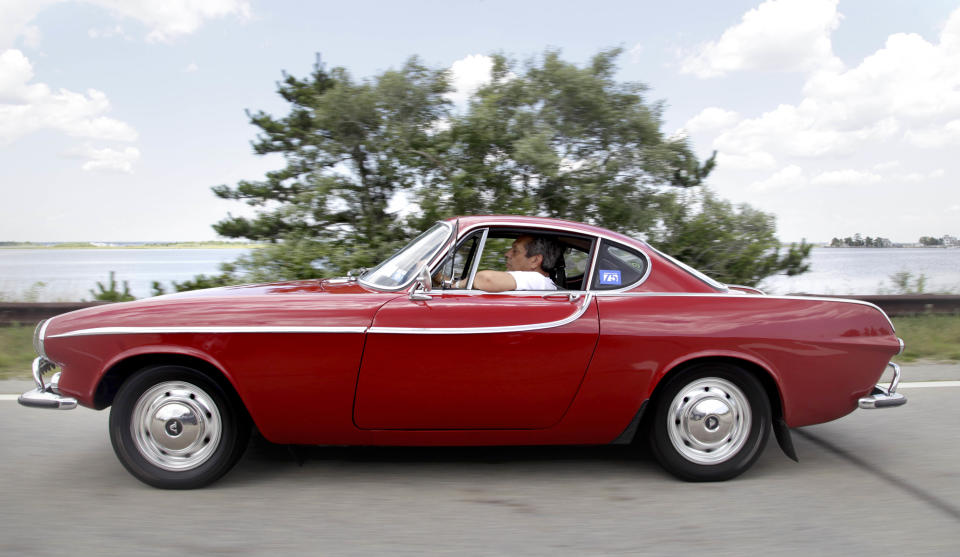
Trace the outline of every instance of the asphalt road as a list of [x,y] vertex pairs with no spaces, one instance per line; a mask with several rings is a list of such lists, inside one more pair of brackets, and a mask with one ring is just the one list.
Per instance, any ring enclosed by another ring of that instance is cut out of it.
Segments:
[[[756,465],[741,478],[718,484],[687,484],[666,475],[646,452],[621,447],[503,448],[486,449],[310,448],[297,452],[256,439],[235,470],[210,488],[188,492],[161,491],[143,485],[127,473],[113,455],[107,435],[107,413],[82,409],[63,412],[26,409],[9,400],[0,400],[0,555],[309,554],[628,555],[694,551],[711,555],[792,554],[863,554],[960,555],[960,436],[955,412],[960,401],[960,387],[904,388],[909,404],[895,409],[856,412],[832,423],[793,430],[800,463],[785,458],[772,440]],[[928,379],[960,379],[933,373]]]

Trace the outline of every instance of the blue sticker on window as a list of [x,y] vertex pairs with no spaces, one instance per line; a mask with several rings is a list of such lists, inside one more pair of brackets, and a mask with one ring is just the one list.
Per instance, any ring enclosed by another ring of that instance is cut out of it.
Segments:
[[599,281],[601,285],[621,285],[621,272],[618,270],[609,270],[599,269]]

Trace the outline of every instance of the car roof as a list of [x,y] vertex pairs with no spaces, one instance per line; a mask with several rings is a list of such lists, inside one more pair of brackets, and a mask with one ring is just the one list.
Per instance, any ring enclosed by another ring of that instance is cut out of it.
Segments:
[[584,223],[554,218],[511,215],[495,215],[474,215],[448,218],[446,222],[454,223],[459,217],[459,225],[461,230],[481,226],[513,226],[522,227],[527,226],[553,228],[565,232],[580,233],[585,235],[606,237],[625,244],[639,246],[646,246],[645,242],[630,237],[604,228]]

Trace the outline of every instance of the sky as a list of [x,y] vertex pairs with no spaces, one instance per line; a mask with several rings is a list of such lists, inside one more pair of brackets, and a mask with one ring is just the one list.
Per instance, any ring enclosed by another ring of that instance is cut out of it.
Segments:
[[250,143],[257,135],[244,110],[284,115],[289,107],[275,92],[284,71],[301,77],[309,73],[318,52],[327,66],[344,66],[358,79],[400,66],[413,54],[434,68],[450,68],[457,90],[450,98],[459,102],[486,78],[491,52],[524,60],[558,48],[565,59],[582,65],[601,49],[623,47],[617,79],[648,84],[648,101],[664,101],[664,133],[686,135],[701,158],[716,151],[718,164],[706,184],[724,198],[775,214],[780,240],[826,242],[835,236],[883,236],[897,242],[915,242],[921,236],[960,235],[960,1],[793,0],[636,2],[533,0],[295,2],[243,0],[0,0],[0,241],[181,241],[217,239],[211,225],[229,214],[247,214],[244,204],[217,199],[209,187],[257,179],[284,164],[279,155],[255,156]]

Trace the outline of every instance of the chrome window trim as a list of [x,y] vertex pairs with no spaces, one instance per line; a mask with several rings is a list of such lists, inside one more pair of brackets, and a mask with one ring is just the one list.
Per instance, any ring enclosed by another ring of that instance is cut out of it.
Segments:
[[[388,288],[370,283],[360,278],[357,279],[360,284],[379,291],[390,292],[395,292],[405,290],[411,287],[417,280],[416,272],[413,277],[407,282],[402,285]],[[441,243],[439,247],[434,254],[427,258],[428,264],[428,268],[433,268],[437,256],[443,252],[443,247],[445,247],[450,240],[449,236],[453,234],[453,227],[451,223],[446,221],[438,221],[437,224],[442,224],[448,228],[448,239]],[[453,238],[453,241],[456,242],[457,238]]]
[[642,242],[637,243],[641,245],[635,248],[626,244],[621,240],[606,234],[583,231],[574,227],[553,224],[537,223],[520,223],[500,221],[490,221],[472,225],[464,230],[463,235],[477,228],[486,227],[488,231],[493,227],[502,227],[522,229],[527,228],[543,229],[567,232],[577,236],[593,239],[593,252],[590,266],[584,272],[588,272],[586,290],[592,288],[592,279],[601,240],[606,240],[616,245],[625,246],[629,249],[638,251],[647,262],[647,268],[643,276],[636,282],[620,289],[604,291],[602,292],[619,292],[635,288],[643,284],[649,278],[653,264],[652,260],[643,248],[648,246]]
[[102,327],[76,330],[51,336],[50,338],[58,338],[80,336],[105,335],[140,334],[218,334],[241,333],[364,333],[368,327],[324,327],[302,326],[222,326],[162,326],[158,327]]
[[[559,327],[570,323],[580,318],[587,310],[592,300],[590,293],[586,294],[583,301],[574,313],[562,319],[554,321],[529,324],[507,326],[473,327],[383,327],[372,326],[367,329],[368,333],[392,334],[480,334],[524,332]],[[547,291],[555,293],[557,291]]]
[[[652,272],[653,260],[641,249],[635,249],[613,239],[604,237],[598,243],[594,255],[594,266],[598,257],[600,247],[602,240],[606,240],[617,246],[622,246],[626,247],[628,251],[635,251],[639,252],[646,262],[646,268],[644,274],[636,282],[618,289],[608,290],[595,290],[594,293],[614,293],[623,292],[634,289],[644,283]],[[593,287],[592,281],[595,269],[595,266],[591,269],[589,289]]]
[[489,231],[489,227],[483,229],[478,248],[475,254],[475,258],[468,276],[468,281],[467,288],[468,290],[472,289],[475,277],[485,248],[485,244]]

